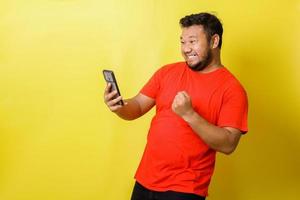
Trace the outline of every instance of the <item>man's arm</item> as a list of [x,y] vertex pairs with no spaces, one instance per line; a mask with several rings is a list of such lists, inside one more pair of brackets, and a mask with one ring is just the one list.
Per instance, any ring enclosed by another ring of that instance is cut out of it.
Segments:
[[179,92],[174,99],[172,106],[173,111],[178,115],[182,117],[191,127],[202,139],[208,145],[213,149],[222,153],[229,154],[233,152],[238,144],[240,137],[242,132],[238,129],[230,127],[225,127],[221,128],[212,124],[207,121],[197,113],[196,113],[192,107],[191,100],[189,96],[186,92]]
[[124,106],[116,104],[123,98],[120,96],[114,99],[113,97],[116,95],[117,91],[115,91],[109,92],[111,86],[112,85],[108,84],[105,89],[104,96],[104,101],[105,103],[111,111],[115,113],[121,118],[127,120],[133,120],[143,115],[151,109],[155,104],[155,100],[151,98],[140,93],[135,96],[135,97],[128,99],[124,100]]

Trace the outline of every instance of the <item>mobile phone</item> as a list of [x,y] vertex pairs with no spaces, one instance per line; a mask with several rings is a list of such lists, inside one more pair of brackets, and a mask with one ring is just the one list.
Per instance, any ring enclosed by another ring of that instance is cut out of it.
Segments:
[[[121,96],[120,90],[119,90],[117,82],[113,71],[109,70],[103,70],[103,72],[104,78],[107,83],[111,83],[111,87],[109,92],[111,92],[115,90],[117,90],[117,93],[114,97],[114,99],[120,96]],[[119,100],[121,101],[117,102],[118,105],[124,105],[124,104],[123,100]]]

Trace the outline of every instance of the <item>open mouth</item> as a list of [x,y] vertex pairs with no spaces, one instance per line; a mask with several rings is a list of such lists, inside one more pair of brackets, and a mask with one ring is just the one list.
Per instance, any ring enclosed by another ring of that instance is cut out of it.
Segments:
[[189,59],[193,59],[197,57],[197,55],[195,54],[190,54],[185,56]]

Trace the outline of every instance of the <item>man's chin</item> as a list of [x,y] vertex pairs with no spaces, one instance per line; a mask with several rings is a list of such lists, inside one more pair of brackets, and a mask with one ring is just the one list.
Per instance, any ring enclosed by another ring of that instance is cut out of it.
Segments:
[[205,68],[205,64],[202,62],[200,62],[196,64],[190,64],[187,62],[186,62],[190,69],[192,69],[194,71],[200,71]]

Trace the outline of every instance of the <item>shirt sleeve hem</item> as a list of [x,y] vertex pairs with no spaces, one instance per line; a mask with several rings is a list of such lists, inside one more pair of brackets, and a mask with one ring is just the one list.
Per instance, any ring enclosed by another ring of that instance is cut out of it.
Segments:
[[241,134],[246,134],[248,132],[248,128],[246,127],[242,127],[237,125],[229,124],[220,124],[217,126],[222,128],[225,127],[230,127],[238,129],[243,133]]

